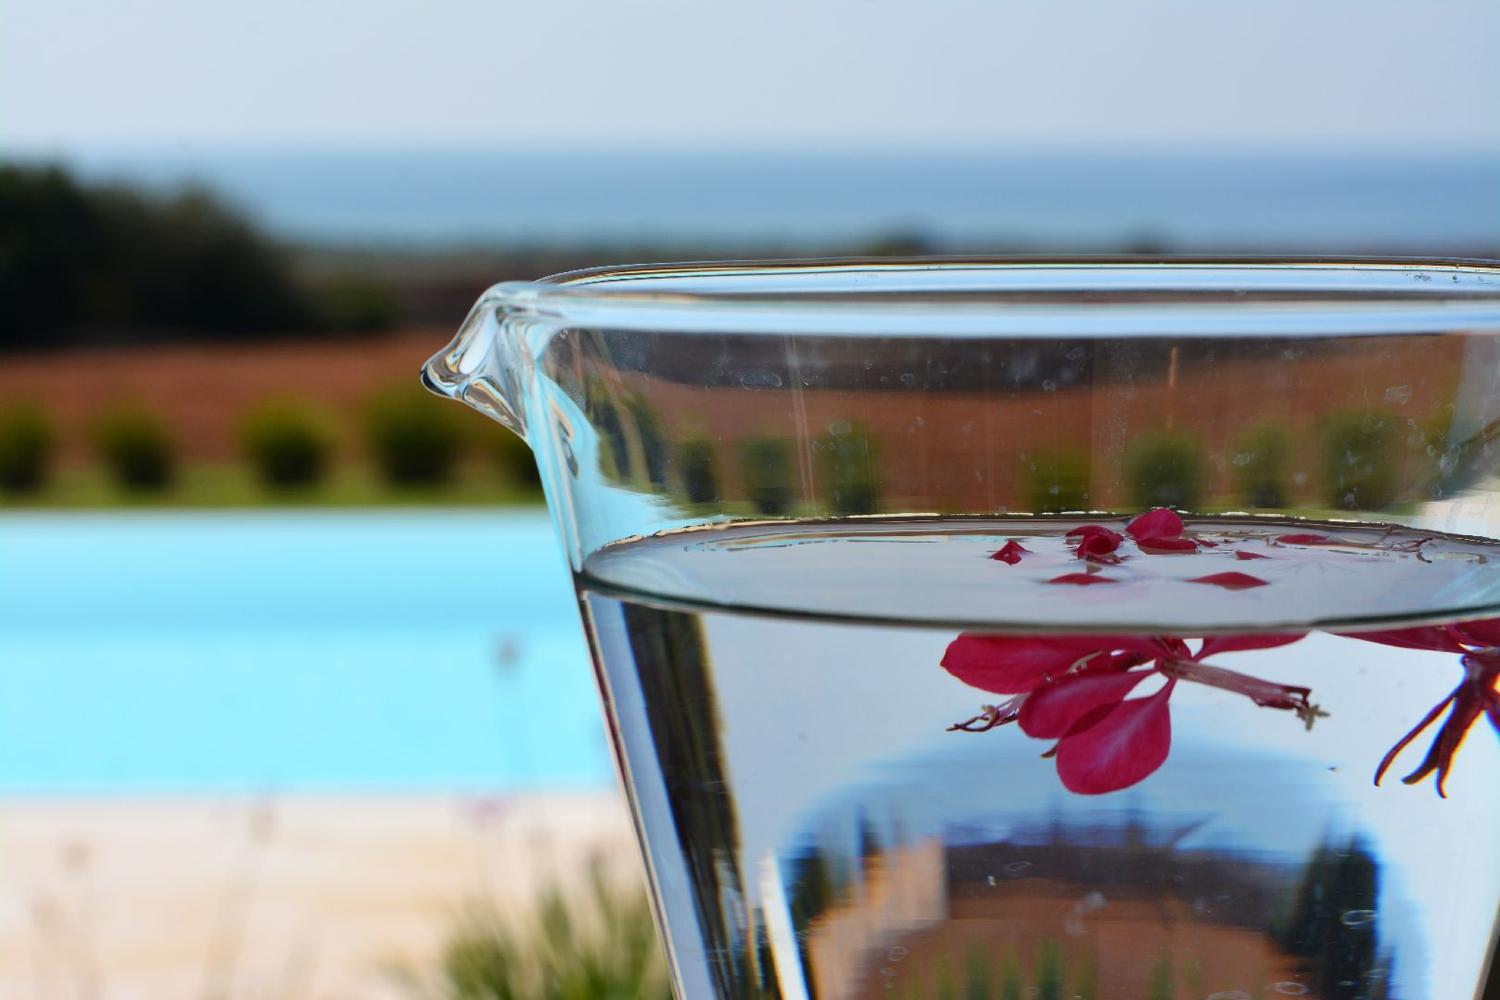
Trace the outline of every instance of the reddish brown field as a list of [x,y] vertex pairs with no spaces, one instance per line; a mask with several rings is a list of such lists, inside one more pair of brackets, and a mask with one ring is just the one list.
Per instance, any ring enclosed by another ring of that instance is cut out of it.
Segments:
[[341,433],[352,434],[349,417],[370,391],[390,385],[416,385],[419,364],[448,340],[452,330],[432,328],[369,336],[257,344],[168,345],[88,348],[0,355],[0,402],[34,398],[46,406],[58,427],[62,462],[86,460],[90,426],[103,411],[121,402],[141,403],[171,423],[182,457],[189,461],[226,461],[235,457],[235,427],[247,408],[268,397],[293,396],[314,399],[338,416]]

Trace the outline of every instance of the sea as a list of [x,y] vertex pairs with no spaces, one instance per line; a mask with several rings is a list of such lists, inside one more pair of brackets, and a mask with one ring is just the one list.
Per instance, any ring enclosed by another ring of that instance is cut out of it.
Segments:
[[60,158],[87,179],[128,182],[168,190],[192,183],[214,189],[280,238],[301,242],[414,246],[623,244],[737,249],[837,250],[879,242],[953,250],[1491,254],[1500,244],[1500,153],[1351,152],[1059,150],[649,150],[237,149],[193,147],[87,151]]

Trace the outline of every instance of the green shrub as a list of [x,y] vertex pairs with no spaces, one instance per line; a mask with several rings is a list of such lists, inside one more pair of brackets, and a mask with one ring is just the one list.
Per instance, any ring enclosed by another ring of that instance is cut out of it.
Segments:
[[55,442],[52,425],[42,407],[30,402],[14,402],[0,406],[0,490],[9,493],[24,493],[37,491],[44,483],[52,460]]
[[1131,502],[1138,508],[1165,506],[1183,509],[1196,509],[1200,504],[1203,476],[1203,460],[1200,447],[1192,435],[1180,432],[1158,431],[1138,438],[1126,454],[1125,469]]
[[1290,433],[1280,423],[1266,422],[1249,429],[1238,440],[1231,463],[1234,468],[1237,493],[1243,503],[1250,507],[1261,508],[1282,508],[1288,504],[1287,469],[1292,449]]
[[239,428],[239,442],[242,453],[263,483],[273,488],[294,488],[314,485],[324,477],[334,443],[326,419],[310,405],[290,400],[270,400],[258,405],[244,416]]
[[790,512],[793,498],[793,446],[790,439],[766,436],[746,439],[740,446],[741,474],[747,498],[759,513],[770,516],[784,516]]
[[1174,1000],[1175,995],[1173,971],[1170,959],[1166,957],[1157,959],[1152,965],[1147,986],[1147,1000]]
[[680,442],[677,449],[678,472],[684,496],[691,503],[699,504],[717,501],[721,496],[715,443],[706,438],[693,438]]
[[123,405],[108,412],[94,427],[94,445],[99,458],[103,462],[111,477],[122,488],[134,492],[146,492],[162,490],[169,485],[173,477],[175,464],[174,445],[167,427],[161,419],[146,409],[133,405]]
[[524,439],[506,428],[487,420],[468,421],[479,436],[481,451],[491,457],[503,477],[511,484],[530,491],[540,490],[540,474],[534,453]]
[[1332,415],[1323,428],[1324,480],[1329,505],[1348,510],[1372,510],[1387,507],[1395,501],[1398,491],[1398,423],[1390,414],[1377,410],[1364,410]]
[[875,441],[858,426],[846,423],[832,430],[830,434],[813,444],[818,455],[827,506],[834,515],[874,514],[879,506],[880,491],[879,456]]
[[990,1000],[994,995],[989,958],[984,948],[971,945],[966,954],[963,1000]]
[[600,472],[606,478],[616,482],[629,483],[634,481],[636,472],[625,427],[629,419],[628,411],[620,405],[610,384],[596,375],[589,375],[584,382],[584,410],[598,437]]
[[1034,994],[1040,1000],[1063,1000],[1065,985],[1065,963],[1062,948],[1056,941],[1046,940],[1039,944],[1036,965],[1036,983]]
[[367,400],[363,412],[365,441],[370,455],[384,478],[391,484],[401,486],[424,486],[441,485],[449,480],[463,449],[464,437],[456,421],[461,415],[453,405],[414,387],[392,387],[376,393]]
[[1022,1000],[1026,988],[1023,981],[1023,975],[1019,962],[1013,952],[1008,951],[1003,962],[1001,976],[1001,984],[999,994],[1000,1000]]
[[314,290],[314,307],[321,327],[334,331],[378,332],[393,329],[401,320],[401,301],[389,282],[361,274],[336,274],[319,283]]
[[1091,477],[1089,457],[1082,452],[1071,450],[1058,450],[1031,455],[1024,461],[1023,476],[1023,498],[1030,513],[1053,513],[1087,510],[1091,507],[1090,481]]
[[633,427],[640,444],[646,479],[653,487],[662,488],[667,484],[668,450],[668,440],[662,428],[660,419],[643,397],[638,394],[627,398],[624,403],[624,412]]
[[610,881],[597,863],[591,867],[587,892],[571,894],[555,886],[545,890],[531,923],[517,927],[492,915],[476,915],[442,951],[434,994],[447,1000],[668,1000],[670,994],[665,965],[644,891],[625,891]]

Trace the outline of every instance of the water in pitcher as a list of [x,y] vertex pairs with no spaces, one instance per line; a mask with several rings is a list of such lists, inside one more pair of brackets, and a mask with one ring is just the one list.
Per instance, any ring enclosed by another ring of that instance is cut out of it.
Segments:
[[752,523],[674,532],[606,547],[587,560],[577,580],[610,715],[679,969],[705,968],[711,981],[687,986],[725,997],[1239,1000],[1296,996],[1333,1000],[1473,997],[1493,938],[1500,856],[1472,845],[1500,828],[1500,756],[1491,726],[1500,726],[1500,624],[1476,610],[1500,603],[1500,547],[1487,541],[1379,525],[1237,518],[1191,520],[1161,509],[1132,519],[914,518]]

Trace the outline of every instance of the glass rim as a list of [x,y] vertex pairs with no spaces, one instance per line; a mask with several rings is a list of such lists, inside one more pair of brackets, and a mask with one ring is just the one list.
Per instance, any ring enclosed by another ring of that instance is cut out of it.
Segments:
[[1500,328],[1500,261],[1462,258],[1318,257],[1041,257],[957,256],[939,257],[744,260],[618,265],[567,272],[531,282],[506,282],[493,286],[480,301],[549,326],[736,333],[1054,337],[1163,336],[1352,336]]

